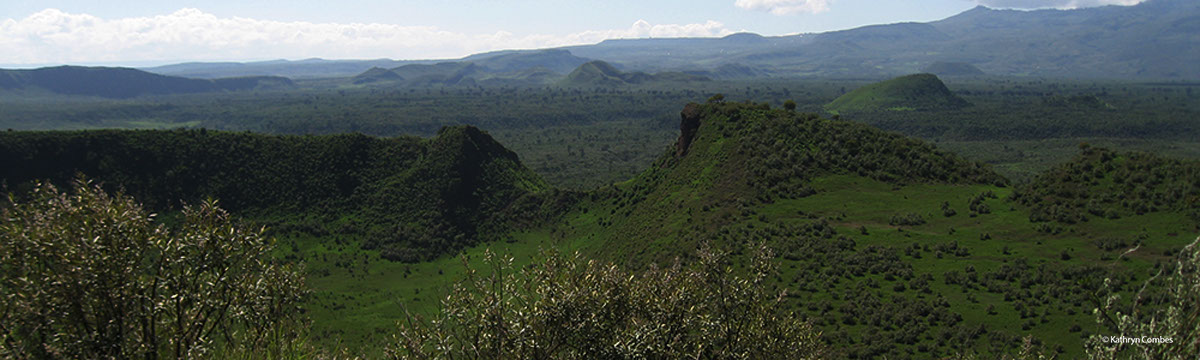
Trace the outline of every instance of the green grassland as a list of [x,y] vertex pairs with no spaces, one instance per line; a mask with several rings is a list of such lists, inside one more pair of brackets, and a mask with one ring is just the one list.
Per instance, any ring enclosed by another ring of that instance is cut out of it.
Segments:
[[[1115,291],[1125,293],[1149,276],[1156,266],[1197,234],[1196,222],[1185,213],[1165,211],[1071,224],[1032,222],[1030,208],[1010,200],[1014,187],[990,182],[927,182],[914,173],[907,181],[885,181],[825,165],[805,179],[812,194],[762,201],[752,200],[758,190],[744,182],[753,159],[737,155],[746,140],[736,131],[724,136],[718,129],[738,123],[770,122],[768,113],[750,109],[733,120],[715,120],[714,131],[702,131],[683,159],[670,150],[637,178],[598,190],[548,224],[510,233],[507,240],[469,248],[462,253],[475,260],[485,248],[510,253],[523,261],[545,248],[575,251],[637,267],[686,257],[699,242],[706,241],[738,251],[755,241],[766,241],[780,251],[783,270],[776,279],[780,290],[786,289],[796,310],[820,326],[830,342],[846,356],[931,357],[973,352],[986,356],[1016,351],[1022,337],[1030,335],[1067,358],[1082,356],[1082,339],[1105,332],[1092,315],[1104,278],[1117,279]],[[381,342],[390,323],[402,318],[403,311],[434,312],[439,291],[463,269],[455,255],[416,265],[380,264],[348,242],[342,250],[300,246],[316,276],[313,283],[319,295],[312,311],[315,329],[325,332],[322,341],[340,341],[353,348]],[[894,217],[915,213],[925,221],[919,224],[897,224]],[[819,126],[838,126],[837,122],[808,118]],[[1142,247],[1127,256],[1116,257],[1136,244]],[[959,163],[967,174],[972,173],[969,163]],[[947,217],[943,202],[956,212]],[[325,242],[310,238],[311,247]],[[820,149],[800,142],[802,148]]]
[[[898,296],[913,301],[946,300],[949,312],[963,317],[959,325],[927,327],[913,344],[887,345],[899,348],[898,357],[912,350],[921,358],[932,354],[919,351],[923,346],[944,355],[973,350],[985,354],[1014,351],[1021,336],[1034,335],[1069,358],[1080,356],[1085,335],[1104,333],[1091,312],[1090,288],[1069,288],[1076,296],[1033,298],[1033,293],[1046,294],[1058,284],[1032,284],[1032,290],[1005,301],[1005,294],[945,284],[947,272],[988,274],[1020,260],[1036,266],[1119,269],[1129,282],[1147,279],[1155,263],[1170,258],[1163,254],[1187,244],[1196,232],[1183,215],[1158,213],[1115,220],[1098,220],[1074,227],[1063,235],[1042,234],[1028,219],[1028,212],[1004,200],[1010,189],[984,185],[914,185],[901,187],[860,176],[836,175],[813,180],[817,195],[753,207],[749,211],[763,216],[737,222],[721,229],[767,228],[827,222],[835,232],[853,238],[856,252],[872,245],[898,253],[919,245],[925,249],[900,257],[912,272],[905,277],[869,273],[824,278],[803,275],[806,260],[781,258],[780,289],[786,289],[796,310],[818,322],[836,348],[851,349],[876,334],[880,327],[843,324],[844,311],[809,310],[815,304],[838,304],[832,294],[845,294],[855,290],[855,285],[869,281],[881,302]],[[448,255],[429,262],[408,264],[386,261],[348,241],[282,234],[281,255],[304,260],[314,294],[307,307],[312,320],[315,340],[331,346],[343,346],[371,354],[407,312],[424,315],[434,311],[448,284],[461,276],[464,266],[459,256]],[[543,249],[616,257],[625,250],[612,250],[615,241],[597,241],[616,234],[597,220],[607,207],[587,201],[549,227],[510,233],[509,240],[472,247],[458,255],[477,261],[486,250],[513,255],[519,263],[528,262]],[[1119,261],[1114,257],[1127,249],[1102,250],[1094,242],[1106,239],[1141,239],[1142,249]],[[1002,198],[986,200],[995,211],[970,218],[965,209],[970,197],[990,190]],[[939,339],[943,334],[982,324],[995,337]],[[892,214],[918,211],[930,222],[915,226],[889,225]],[[896,284],[908,285],[928,274],[929,294],[913,289],[894,291]],[[963,212],[951,217],[942,217],[942,201],[953,203]],[[939,249],[948,243],[969,251],[964,257]],[[629,256],[651,256],[658,248]],[[1035,323],[1029,330],[1022,328],[1028,317]],[[793,239],[767,238],[779,245]],[[1039,316],[1021,316],[1018,307]],[[885,335],[906,327],[897,323]],[[1071,260],[1062,261],[1061,253],[1070,253]],[[1029,301],[1040,302],[1036,307],[1023,306]],[[687,249],[672,249],[674,253],[687,253]],[[988,314],[988,305],[994,306],[995,314]],[[1079,325],[1081,331],[1065,331]]]
[[[594,255],[636,267],[683,258],[703,240],[733,249],[735,254],[756,241],[765,241],[780,252],[784,270],[776,279],[780,289],[786,289],[798,310],[824,330],[828,341],[849,357],[924,358],[976,352],[986,357],[1016,351],[1022,337],[1032,335],[1067,359],[1082,356],[1082,339],[1103,332],[1093,313],[1104,278],[1115,278],[1117,293],[1147,279],[1156,265],[1195,237],[1197,219],[1186,213],[1166,211],[1072,224],[1032,221],[1032,209],[1010,199],[1015,189],[952,157],[918,150],[919,156],[899,155],[910,160],[894,168],[874,156],[912,147],[855,151],[854,147],[890,142],[871,138],[884,134],[858,132],[854,126],[743,106],[727,117],[711,114],[685,156],[676,159],[672,150],[637,178],[600,191],[599,200],[580,204],[587,212],[567,216],[569,237],[590,239]],[[790,196],[786,179],[781,188],[755,178],[774,178],[755,170],[756,162],[766,156],[746,156],[748,143],[766,144],[769,149],[758,154],[777,154],[791,149],[817,154],[844,150],[851,157],[842,163],[836,159],[791,175],[804,178],[800,186],[810,189]],[[785,133],[793,125],[815,132],[812,138],[802,136],[784,144],[754,136],[758,124],[764,131]],[[905,168],[925,168],[911,159],[947,164],[933,173],[903,172]],[[1118,254],[1139,243],[1139,250],[1116,261]],[[911,214],[923,220],[911,223],[896,222]],[[872,172],[855,166],[873,163],[882,164]],[[847,144],[843,139],[864,139],[857,145]],[[1125,244],[1114,248],[1097,244]],[[950,217],[943,204],[955,211]]]

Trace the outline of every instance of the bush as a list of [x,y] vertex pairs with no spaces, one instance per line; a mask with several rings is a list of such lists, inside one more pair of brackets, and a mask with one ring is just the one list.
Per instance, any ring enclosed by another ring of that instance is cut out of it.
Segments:
[[896,214],[891,217],[888,224],[895,226],[902,226],[906,225],[913,226],[925,224],[926,220],[920,214],[914,213],[908,213],[904,214]]
[[[1121,304],[1119,295],[1109,295],[1102,307],[1095,310],[1098,323],[1108,329],[1102,335],[1089,335],[1084,347],[1091,359],[1200,359],[1200,245],[1199,237],[1177,255],[1175,266],[1169,270],[1165,266],[1135,294],[1130,305]],[[1165,291],[1161,304],[1166,304],[1165,309],[1141,308],[1142,305],[1153,305],[1149,298],[1143,296],[1144,288],[1157,281],[1162,281]],[[1161,339],[1171,339],[1170,343],[1152,343],[1105,342],[1099,336],[1151,337]],[[1106,279],[1104,284],[1105,290],[1112,290],[1112,279]]]
[[685,358],[722,359],[791,359],[820,358],[824,350],[817,331],[793,314],[782,313],[783,295],[769,292],[766,281],[774,270],[770,254],[761,247],[748,278],[735,277],[723,254],[701,248],[695,266],[685,267],[676,262],[673,266],[630,273],[614,265],[548,253],[542,262],[517,272],[510,258],[500,259],[488,252],[484,257],[492,273],[483,275],[468,267],[466,278],[451,289],[440,314],[429,321],[411,315],[401,326],[396,342],[387,352],[392,358],[407,359],[662,359]]
[[957,213],[954,209],[950,207],[949,202],[943,202],[941,206],[941,208],[944,217],[951,217],[957,214]]
[[108,196],[97,186],[79,180],[74,194],[64,193],[49,185],[38,185],[23,203],[10,198],[0,224],[0,323],[0,358],[192,358],[222,352],[262,353],[275,351],[264,347],[292,343],[279,338],[295,336],[286,325],[294,323],[298,302],[303,294],[301,275],[292,267],[274,263],[269,255],[274,243],[257,230],[235,222],[212,201],[184,209],[182,224],[172,229],[159,224],[127,195]]

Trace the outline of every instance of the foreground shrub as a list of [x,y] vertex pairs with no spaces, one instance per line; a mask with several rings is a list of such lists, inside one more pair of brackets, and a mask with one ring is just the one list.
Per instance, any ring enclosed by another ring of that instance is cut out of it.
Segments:
[[636,272],[625,271],[614,265],[549,253],[542,262],[517,271],[511,258],[499,258],[488,251],[484,261],[490,265],[490,274],[482,274],[468,268],[467,277],[451,289],[440,314],[428,321],[412,315],[404,322],[388,355],[401,359],[801,359],[821,357],[823,350],[818,331],[797,317],[781,312],[783,294],[769,292],[765,281],[774,270],[770,255],[763,247],[755,257],[748,277],[736,276],[724,254],[702,248],[693,266],[676,265]]
[[152,216],[126,195],[109,196],[98,187],[79,180],[73,194],[64,193],[49,185],[40,185],[22,202],[10,197],[0,219],[0,358],[191,358],[220,353],[268,353],[268,345],[286,345],[293,334],[286,331],[297,313],[296,306],[302,295],[302,278],[292,267],[274,263],[269,254],[274,244],[258,230],[235,222],[212,201],[184,209],[181,226],[172,229],[155,223]]
[[[1200,245],[1199,237],[1177,255],[1174,267],[1162,267],[1159,273],[1149,280],[1134,297],[1130,308],[1122,308],[1117,295],[1109,296],[1103,307],[1096,309],[1097,321],[1108,329],[1109,333],[1093,335],[1086,344],[1088,355],[1094,359],[1200,359]],[[1161,280],[1166,289],[1164,295],[1156,300],[1142,294],[1155,280]],[[1142,305],[1153,305],[1166,306],[1156,309],[1147,309]]]

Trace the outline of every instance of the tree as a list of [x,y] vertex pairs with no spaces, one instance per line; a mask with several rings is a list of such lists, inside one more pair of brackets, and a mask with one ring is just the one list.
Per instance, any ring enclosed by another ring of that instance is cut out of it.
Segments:
[[274,243],[262,231],[234,221],[212,200],[184,209],[180,226],[169,228],[159,223],[130,197],[120,194],[109,196],[100,187],[78,179],[73,194],[62,192],[50,185],[37,185],[24,202],[10,196],[0,224],[0,358],[193,358],[224,351],[271,351],[263,347],[287,343],[289,324],[296,324],[297,304],[304,292],[300,273],[291,266],[275,263],[269,255]]
[[761,247],[747,278],[735,276],[724,254],[701,247],[696,265],[687,268],[678,263],[662,269],[655,267],[637,273],[623,270],[615,265],[547,253],[542,262],[516,273],[512,257],[498,258],[489,251],[484,255],[492,273],[483,275],[469,268],[465,279],[451,289],[440,314],[427,321],[412,315],[402,324],[395,344],[387,352],[392,358],[405,359],[791,359],[821,358],[824,351],[819,332],[797,316],[782,312],[782,294],[770,294],[766,281],[774,270],[766,247]]
[[788,100],[784,101],[783,106],[784,108],[789,111],[793,111],[797,108],[797,103],[793,100]]

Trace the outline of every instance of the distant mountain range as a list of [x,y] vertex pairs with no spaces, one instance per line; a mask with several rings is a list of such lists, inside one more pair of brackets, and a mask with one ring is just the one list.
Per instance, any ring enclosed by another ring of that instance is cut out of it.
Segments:
[[[1189,0],[1149,0],[1135,6],[1110,6],[1069,10],[997,10],[981,6],[943,20],[926,23],[903,23],[867,26],[849,30],[822,33],[766,37],[745,32],[720,38],[632,39],[608,40],[592,45],[564,47],[555,52],[539,50],[489,52],[449,61],[475,63],[498,72],[513,72],[539,67],[563,74],[590,60],[604,60],[619,68],[646,72],[679,71],[718,79],[741,78],[819,76],[884,77],[918,72],[939,64],[956,64],[957,69],[974,68],[991,75],[1164,79],[1200,79],[1200,11],[1200,2]],[[269,75],[296,77],[345,77],[357,75],[375,67],[388,69],[411,64],[432,64],[438,61],[400,61],[388,60],[336,61],[315,59],[295,62],[280,61],[252,63],[194,63],[145,69],[160,74],[209,78],[226,76]]]
[[47,92],[56,94],[94,96],[113,98],[128,98],[137,96],[246,90],[262,88],[292,87],[293,83],[289,78],[274,76],[259,76],[212,79],[194,79],[156,74],[140,70],[125,68],[64,66],[25,70],[0,70],[0,90],[34,92]]
[[389,69],[378,67],[374,67],[351,78],[354,84],[364,85],[369,84],[395,86],[464,86],[487,85],[528,85],[552,83],[562,78],[563,74],[589,61],[575,56],[564,50],[542,50],[523,52],[506,52],[478,55],[470,60],[407,64]]
[[308,59],[299,61],[279,60],[248,62],[193,62],[145,68],[143,70],[159,74],[195,78],[212,78],[254,76],[282,76],[296,79],[311,78],[345,77],[354,76],[374,67],[385,68],[390,68],[408,64],[427,63],[433,63],[438,62],[432,60],[418,61],[409,61],[382,59],[374,60],[341,60]]
[[668,73],[672,78],[688,80],[685,75],[715,79],[779,78],[820,76],[878,78],[922,72],[947,76],[982,75],[1175,80],[1200,80],[1200,17],[1200,2],[1193,0],[1149,0],[1135,6],[1110,6],[1069,10],[997,10],[981,6],[942,20],[926,23],[903,23],[867,26],[849,30],[822,33],[766,37],[745,32],[718,38],[623,39],[554,49],[497,51],[468,56],[457,60],[285,60],[243,63],[187,63],[142,69],[156,74],[205,79],[254,76],[277,76],[293,78],[351,78],[354,84],[392,84],[416,86],[505,85],[571,83],[570,74],[589,61],[601,60],[626,73]]
[[595,45],[568,48],[574,55],[613,62],[638,70],[709,70],[731,65],[754,69],[776,76],[886,76],[913,73],[939,62],[969,64],[988,74],[1069,77],[1200,79],[1200,15],[1200,2],[1192,0],[1149,0],[1135,6],[1110,6],[1070,10],[995,10],[981,6],[949,18],[929,23],[904,23],[869,26],[843,31],[775,37],[763,37],[751,34],[737,34],[719,39],[658,39],[608,40]]

